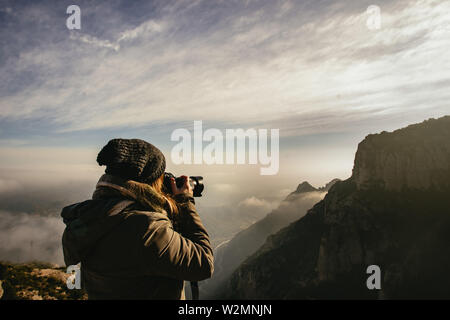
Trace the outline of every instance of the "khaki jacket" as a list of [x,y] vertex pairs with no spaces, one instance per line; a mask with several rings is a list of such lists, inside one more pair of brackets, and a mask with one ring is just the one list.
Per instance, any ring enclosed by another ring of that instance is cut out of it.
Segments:
[[200,281],[211,277],[213,272],[213,254],[208,235],[195,208],[193,198],[185,195],[179,195],[175,198],[180,205],[180,212],[178,218],[178,231],[174,231],[174,224],[165,212],[155,212],[142,210],[142,206],[131,199],[120,197],[102,197],[65,207],[61,214],[66,225],[62,240],[65,263],[69,265],[81,264],[82,285],[90,299],[184,299],[183,281]]

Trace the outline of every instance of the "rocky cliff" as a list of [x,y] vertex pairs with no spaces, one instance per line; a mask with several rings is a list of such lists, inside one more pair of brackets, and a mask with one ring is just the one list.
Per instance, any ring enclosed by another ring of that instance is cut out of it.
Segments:
[[[243,262],[232,275],[222,293],[222,298],[254,299],[289,299],[354,298],[358,299],[435,298],[450,298],[450,251],[450,190],[448,182],[450,127],[450,116],[435,120],[431,120],[390,133],[369,136],[359,145],[352,177],[333,186],[323,200],[318,203],[302,218],[270,237],[259,250]],[[371,265],[378,265],[381,270],[381,289],[369,290],[366,284],[368,276],[367,267]]]
[[450,131],[450,116],[437,119],[431,119],[420,124],[416,124],[390,133],[386,132],[368,136],[359,144],[354,163],[353,178],[358,188],[364,188],[377,183],[389,190],[416,189],[427,189],[432,188],[439,189],[448,188],[450,184]]

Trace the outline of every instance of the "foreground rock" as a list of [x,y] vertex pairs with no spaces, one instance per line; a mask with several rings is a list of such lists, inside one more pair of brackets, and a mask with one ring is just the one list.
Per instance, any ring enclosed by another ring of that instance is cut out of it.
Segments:
[[78,300],[87,298],[82,290],[67,290],[66,281],[69,275],[65,273],[65,268],[60,268],[54,265],[43,263],[13,264],[0,262],[0,282],[2,285],[2,290],[0,290],[0,299],[9,300]]

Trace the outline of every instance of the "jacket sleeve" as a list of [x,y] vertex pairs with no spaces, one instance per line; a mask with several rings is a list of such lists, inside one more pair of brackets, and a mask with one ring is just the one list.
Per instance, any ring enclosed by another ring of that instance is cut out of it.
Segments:
[[144,260],[148,266],[152,266],[152,273],[162,276],[190,281],[200,281],[211,277],[214,269],[213,254],[208,235],[195,208],[193,198],[184,195],[180,195],[175,198],[180,205],[179,232],[175,231],[171,222],[168,218],[155,221],[144,236]]
[[62,244],[64,260],[66,266],[74,265],[78,264],[81,260],[75,249],[70,245],[74,242],[72,241],[74,240],[70,241],[71,236],[67,229],[68,228],[66,228],[63,233],[62,240]]

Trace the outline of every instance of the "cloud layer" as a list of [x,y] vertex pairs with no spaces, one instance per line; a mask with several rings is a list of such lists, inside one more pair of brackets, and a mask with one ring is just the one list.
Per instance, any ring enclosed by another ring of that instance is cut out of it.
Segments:
[[152,8],[142,2],[133,6],[134,13],[148,10],[148,17],[119,13],[120,3],[102,4],[81,3],[83,26],[81,30],[69,31],[60,22],[66,18],[63,13],[44,4],[15,8],[14,3],[3,8],[2,13],[16,26],[1,32],[3,44],[17,37],[24,44],[33,36],[29,25],[35,25],[38,34],[47,30],[50,34],[34,45],[7,49],[1,67],[0,119],[19,121],[26,119],[45,119],[51,131],[86,130],[121,126],[134,127],[156,122],[174,123],[196,119],[242,125],[277,125],[283,129],[281,134],[298,136],[306,133],[349,130],[347,126],[401,117],[406,112],[417,117],[442,114],[450,110],[447,104],[450,60],[442,51],[450,45],[449,3],[429,0],[414,1],[380,1],[382,16],[382,30],[372,31],[366,27],[368,1],[362,1],[202,1],[154,2]]
[[0,210],[0,260],[4,260],[14,262],[18,262],[41,261],[64,265],[61,242],[64,225],[61,219],[56,217],[49,217],[24,213],[11,213]]

